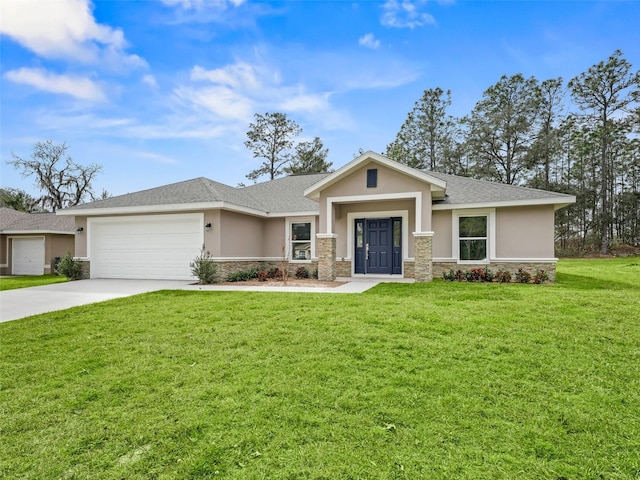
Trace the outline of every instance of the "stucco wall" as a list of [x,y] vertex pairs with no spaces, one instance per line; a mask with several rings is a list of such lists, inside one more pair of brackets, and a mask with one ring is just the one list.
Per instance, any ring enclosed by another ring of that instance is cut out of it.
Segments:
[[259,257],[263,256],[263,223],[261,218],[228,211],[220,211],[220,257],[244,258],[249,257]]
[[[68,254],[75,255],[75,242],[74,235],[65,235],[47,234],[45,237],[45,273],[54,273],[54,259],[57,257],[62,257]],[[46,268],[48,264],[50,268]]]
[[83,217],[75,216],[75,225],[76,231],[79,227],[83,229],[82,233],[75,235],[75,256],[85,258],[83,257],[87,257],[87,240],[88,236],[87,223],[87,217]]
[[[430,185],[410,177],[377,163],[369,163],[362,166],[350,174],[321,192],[320,199],[320,233],[337,233],[334,228],[334,232],[327,232],[326,211],[328,197],[403,194],[410,192],[421,192],[423,205],[421,219],[421,231],[431,231],[431,194]],[[367,188],[367,169],[378,169],[377,186],[373,188]]]
[[554,206],[540,206],[501,208],[496,210],[496,258],[520,258],[537,259],[541,258],[548,259],[554,257]]
[[269,218],[263,220],[263,228],[262,255],[266,257],[281,257],[283,245],[288,250],[285,245],[285,218]]
[[209,210],[204,212],[204,224],[206,225],[210,223],[212,225],[210,230],[204,233],[205,250],[210,252],[213,257],[219,257],[221,254],[221,227],[220,210]]
[[432,217],[432,224],[434,233],[433,240],[433,258],[451,258],[452,254],[452,211],[434,211]]
[[[8,235],[0,234],[0,274],[5,275],[9,274],[10,272],[9,266],[10,264],[8,241]],[[5,264],[7,266],[1,266]]]

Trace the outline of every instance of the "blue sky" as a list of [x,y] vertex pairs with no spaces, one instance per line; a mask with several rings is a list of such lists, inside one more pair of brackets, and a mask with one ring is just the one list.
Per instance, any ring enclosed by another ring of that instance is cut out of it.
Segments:
[[232,185],[249,182],[244,176],[261,164],[243,144],[254,113],[283,112],[303,127],[302,141],[318,135],[329,149],[329,159],[336,168],[349,162],[360,149],[384,152],[423,90],[438,87],[452,90],[453,115],[465,115],[500,76],[520,73],[543,80],[562,76],[566,81],[620,49],[636,71],[640,66],[640,1],[381,1],[316,1],[274,2],[186,0],[121,1],[53,0],[2,0],[0,7],[1,74],[0,79],[0,185],[35,192],[32,179],[24,179],[6,163],[12,152],[29,158],[34,142],[43,140],[66,141],[72,158],[79,163],[101,163],[104,169],[94,186],[116,195],[201,176]]

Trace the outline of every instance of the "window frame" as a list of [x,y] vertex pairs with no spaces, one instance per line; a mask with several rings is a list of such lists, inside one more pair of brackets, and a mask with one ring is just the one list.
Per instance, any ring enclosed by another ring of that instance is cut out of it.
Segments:
[[367,188],[377,188],[378,178],[378,169],[376,168],[369,168],[371,169],[367,169]]
[[[496,249],[495,242],[496,235],[495,220],[495,209],[486,209],[478,210],[474,209],[472,210],[457,210],[452,212],[452,248],[453,256],[457,261],[458,264],[488,264],[496,257],[495,253]],[[487,226],[486,237],[460,237],[460,233],[459,229],[460,223],[460,219],[467,217],[487,217]],[[483,239],[486,241],[485,252],[486,255],[484,259],[476,260],[464,260],[460,258],[460,240],[481,240]]]
[[[315,240],[316,236],[316,217],[287,217],[285,224],[286,255],[289,262],[300,263],[311,263],[316,256],[315,254],[316,250]],[[292,238],[292,226],[295,224],[300,224],[305,223],[310,224],[310,239],[308,240],[297,241]],[[294,253],[293,242],[304,243],[309,242],[310,244],[309,258],[302,259],[300,258],[294,258],[293,253]]]

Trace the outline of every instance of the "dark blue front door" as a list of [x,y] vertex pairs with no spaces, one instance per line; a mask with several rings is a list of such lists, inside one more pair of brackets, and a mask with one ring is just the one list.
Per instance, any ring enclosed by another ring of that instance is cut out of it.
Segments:
[[355,219],[354,272],[357,274],[401,274],[401,268],[401,218],[383,218],[381,219]]

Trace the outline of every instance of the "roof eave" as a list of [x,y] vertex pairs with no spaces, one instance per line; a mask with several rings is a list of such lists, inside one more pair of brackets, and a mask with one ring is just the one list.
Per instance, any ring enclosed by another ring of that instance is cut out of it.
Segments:
[[142,206],[99,208],[81,209],[83,208],[57,211],[57,215],[94,217],[97,216],[146,214],[163,213],[175,213],[198,210],[213,210],[218,209],[231,211],[261,217],[309,216],[310,215],[319,215],[318,211],[312,212],[308,211],[294,212],[269,212],[222,201],[216,202],[207,202],[176,204]]
[[75,235],[75,231],[55,230],[46,230],[28,229],[26,230],[0,230],[0,234],[6,235],[25,234],[36,234],[40,235],[45,234],[52,234]]
[[553,205],[555,210],[556,210],[575,203],[576,199],[574,196],[567,196],[567,198],[558,198],[548,197],[550,198],[509,201],[500,201],[478,202],[463,203],[441,204],[432,205],[432,210],[450,210],[463,209],[486,208],[511,207],[545,205]]

